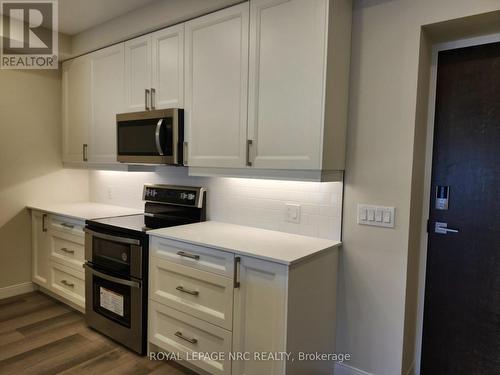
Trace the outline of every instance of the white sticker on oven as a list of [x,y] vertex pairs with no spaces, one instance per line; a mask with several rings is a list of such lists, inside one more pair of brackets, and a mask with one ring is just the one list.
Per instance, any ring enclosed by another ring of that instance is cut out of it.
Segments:
[[105,288],[100,287],[100,306],[103,308],[123,317],[124,315],[124,297],[121,295]]

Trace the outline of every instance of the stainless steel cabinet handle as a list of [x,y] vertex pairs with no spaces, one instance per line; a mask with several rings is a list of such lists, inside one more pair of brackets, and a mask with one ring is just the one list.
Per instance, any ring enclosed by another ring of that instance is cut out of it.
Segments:
[[199,294],[199,292],[198,291],[186,289],[182,286],[177,286],[176,289],[177,290],[181,292],[189,294],[194,296],[198,296]]
[[42,232],[47,232],[47,229],[45,225],[46,220],[47,216],[47,214],[43,214],[42,217]]
[[65,280],[61,280],[61,284],[65,285],[69,287],[74,287],[74,284],[69,282]]
[[71,250],[67,248],[64,247],[60,249],[62,251],[69,254],[73,254],[76,252],[73,250]]
[[163,121],[163,119],[160,119],[157,124],[155,134],[155,139],[157,151],[158,151],[159,155],[163,156],[164,154],[161,146],[160,137],[161,128]]
[[175,334],[175,336],[180,338],[192,344],[196,344],[198,341],[197,339],[193,338],[188,338],[183,335],[182,332],[178,331]]
[[145,89],[145,108],[146,110],[150,110],[149,100],[150,98],[150,91],[149,89]]
[[238,288],[240,288],[239,273],[239,267],[241,263],[241,258],[239,257],[235,257],[234,262],[234,285],[233,285],[235,289]]
[[64,223],[61,223],[61,227],[62,226],[69,229],[74,229],[74,225],[66,223],[62,222]]
[[154,110],[156,109],[156,102],[155,104],[156,98],[156,90],[153,88],[151,88],[151,109]]
[[83,161],[87,162],[88,160],[88,144],[83,144],[82,156],[83,160]]
[[251,140],[247,140],[246,151],[246,165],[248,166],[252,166],[252,161],[250,159],[250,147],[253,143],[253,141]]
[[188,166],[188,142],[184,142],[183,145],[183,164],[184,166]]
[[195,260],[199,260],[200,258],[200,256],[184,252],[185,251],[178,251],[177,254],[178,255],[182,257],[185,257],[190,258]]
[[115,283],[132,287],[136,288],[140,288],[141,286],[140,282],[136,281],[121,279],[117,277],[111,276],[101,272],[97,271],[87,264],[84,264],[83,267],[88,270],[93,274],[101,278]]

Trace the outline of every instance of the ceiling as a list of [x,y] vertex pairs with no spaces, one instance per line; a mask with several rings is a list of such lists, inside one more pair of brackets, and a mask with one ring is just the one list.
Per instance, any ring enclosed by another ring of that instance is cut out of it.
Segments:
[[157,0],[59,0],[59,32],[70,35],[74,35],[105,22],[151,3]]

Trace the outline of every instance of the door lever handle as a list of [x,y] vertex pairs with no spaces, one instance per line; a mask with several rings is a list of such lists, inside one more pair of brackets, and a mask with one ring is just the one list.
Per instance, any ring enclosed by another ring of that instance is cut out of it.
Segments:
[[435,225],[435,233],[439,234],[458,233],[459,233],[459,230],[457,229],[448,228],[448,224],[443,222],[436,222]]

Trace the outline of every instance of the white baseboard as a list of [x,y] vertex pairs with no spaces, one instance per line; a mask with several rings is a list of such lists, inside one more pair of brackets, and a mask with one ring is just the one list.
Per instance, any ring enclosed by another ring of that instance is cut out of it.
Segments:
[[0,288],[0,299],[3,299],[18,295],[19,295],[31,292],[35,290],[35,285],[31,282],[27,282],[25,283],[17,284],[6,287]]
[[338,361],[335,365],[334,371],[334,375],[374,375],[370,373],[356,368],[351,366],[344,363],[338,363]]

